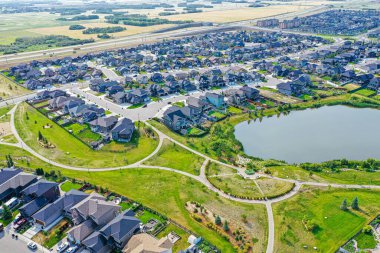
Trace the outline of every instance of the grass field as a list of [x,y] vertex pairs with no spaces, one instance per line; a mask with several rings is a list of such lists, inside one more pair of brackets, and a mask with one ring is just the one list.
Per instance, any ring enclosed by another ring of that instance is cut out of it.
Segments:
[[284,178],[302,180],[306,181],[323,182],[330,182],[346,184],[380,185],[380,172],[369,172],[354,170],[349,170],[338,172],[310,172],[303,169],[299,167],[288,165],[290,166],[279,166],[267,167],[271,172],[273,176]]
[[187,172],[195,175],[199,175],[199,172],[204,159],[198,156],[168,140],[164,140],[163,145],[157,154],[144,163],[148,165],[153,165],[167,167]]
[[361,87],[360,85],[349,83],[349,84],[342,86],[345,88],[349,91],[355,90]]
[[[84,23],[80,24],[88,28],[102,27],[106,27],[121,26],[127,29],[124,31],[112,34],[110,35],[116,38],[123,37],[137,34],[150,32],[170,27],[174,26],[169,24],[151,26],[145,27],[132,26],[119,24],[112,24],[104,23],[97,21],[99,22],[88,23]],[[62,26],[46,27],[31,29],[27,31],[35,34],[46,35],[60,35],[64,34],[65,35],[73,38],[84,39],[90,39],[92,38],[96,40],[100,40],[96,34],[83,34],[81,30],[69,30],[70,23],[66,23],[69,25]]]
[[221,165],[216,163],[210,162],[208,165],[206,172],[206,175],[209,176],[214,176],[230,174],[236,174],[237,172],[235,169]]
[[[140,160],[153,152],[159,142],[155,139],[146,136],[140,128],[140,137],[134,137],[130,143],[124,144],[117,144],[113,143],[105,145],[101,150],[95,151],[88,147],[62,128],[30,106],[23,102],[17,109],[15,116],[15,125],[21,137],[29,146],[42,155],[52,160],[65,164],[81,167],[91,167],[95,168],[120,166],[129,164]],[[37,141],[38,131],[40,131],[46,139],[57,147],[51,149],[46,149],[39,145]],[[51,128],[42,128],[48,124],[52,126]],[[26,117],[28,114],[29,120]]]
[[166,228],[159,233],[156,237],[160,239],[167,236],[170,232],[174,232],[182,238],[176,242],[173,247],[173,252],[178,252],[183,249],[185,249],[191,245],[187,242],[187,240],[190,235],[183,230],[172,224],[169,224]]
[[[0,74],[0,97],[4,100],[14,97],[30,93],[28,90],[16,84],[12,81]],[[0,36],[1,38],[1,34]]]
[[0,109],[0,123],[9,122],[10,120],[10,115],[6,114],[13,108],[13,104],[12,106],[8,106],[2,107]]
[[283,5],[279,5],[275,6],[271,6],[258,8],[244,8],[228,10],[223,10],[209,11],[202,13],[195,13],[174,15],[165,17],[170,20],[192,20],[197,22],[206,21],[210,22],[223,23],[239,21],[246,20],[256,19],[288,13],[299,11],[311,8],[311,6],[305,6]]
[[368,97],[368,96],[372,96],[372,95],[376,94],[376,92],[372,90],[368,89],[361,89],[355,92],[355,94],[356,94]]
[[375,239],[373,234],[371,233],[372,234],[362,232],[357,236],[356,235],[355,239],[357,242],[357,247],[361,249],[372,249],[376,248],[377,242]]
[[260,198],[264,197],[260,190],[256,185],[254,180],[246,180],[241,177],[242,176],[235,174],[237,175],[222,175],[218,176],[208,177],[208,180],[216,187],[227,193],[230,193],[236,196],[243,197],[256,198]]
[[2,142],[11,143],[17,143],[18,141],[14,135],[12,134],[8,134],[10,135],[5,136],[2,138],[1,139]]
[[[50,165],[36,158],[27,152],[19,148],[0,145],[0,154],[11,154],[17,166],[34,168],[44,168],[45,171],[56,170],[60,170],[63,176],[74,178],[104,187],[142,203],[142,204],[154,209],[193,231],[220,248],[224,252],[234,252],[232,246],[220,236],[211,230],[194,221],[185,207],[185,203],[189,201],[196,201],[201,203],[209,209],[234,222],[248,231],[258,240],[254,247],[254,252],[263,252],[266,246],[267,237],[266,234],[267,228],[266,213],[263,205],[252,205],[235,202],[227,200],[210,191],[204,186],[194,180],[178,174],[164,171],[154,170],[133,169],[102,172],[83,172],[60,169]],[[3,167],[6,164],[5,155],[0,157],[0,163]],[[244,223],[241,218],[243,214],[247,216],[247,223]]]
[[281,195],[282,194],[286,193],[292,190],[294,186],[293,184],[288,182],[266,178],[261,178],[257,180],[256,181],[257,185],[258,185],[265,196],[269,198]]
[[81,189],[82,185],[78,183],[74,183],[70,181],[67,181],[63,183],[60,187],[62,191],[67,192],[74,189],[75,190]]
[[[318,252],[335,252],[338,248],[342,244],[360,230],[366,224],[378,214],[380,210],[380,192],[368,190],[357,190],[318,188],[305,187],[301,189],[300,193],[290,199],[284,201],[273,205],[276,229],[275,232],[275,252],[302,252],[305,245],[309,248],[317,247]],[[351,208],[347,211],[344,211],[339,208],[345,197],[350,203],[354,197],[358,197],[360,210],[355,212]],[[307,231],[302,220],[312,221],[318,226],[312,231]]]

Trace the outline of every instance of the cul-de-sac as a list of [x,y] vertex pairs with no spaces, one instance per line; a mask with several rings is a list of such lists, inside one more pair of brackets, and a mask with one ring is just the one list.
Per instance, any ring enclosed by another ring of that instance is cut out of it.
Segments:
[[380,1],[374,0],[93,0],[2,0],[0,4],[0,253],[52,252],[57,253],[267,253],[380,253]]

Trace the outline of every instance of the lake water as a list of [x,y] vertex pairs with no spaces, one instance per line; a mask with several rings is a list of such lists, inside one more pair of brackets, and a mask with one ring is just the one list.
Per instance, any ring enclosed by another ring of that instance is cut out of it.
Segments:
[[319,162],[336,159],[345,158],[352,160],[363,160],[369,158],[375,158],[380,159],[380,110],[370,109],[362,109],[343,106],[328,106],[316,109],[310,109],[302,111],[293,111],[288,115],[274,116],[270,118],[263,118],[262,122],[257,121],[243,122],[235,126],[235,136],[243,145],[246,153],[252,156],[267,159],[271,158],[280,160],[284,160],[289,163],[312,162]]

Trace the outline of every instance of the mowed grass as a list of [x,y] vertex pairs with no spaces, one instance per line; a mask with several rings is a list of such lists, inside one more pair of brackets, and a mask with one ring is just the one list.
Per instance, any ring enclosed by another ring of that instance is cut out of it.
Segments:
[[[289,199],[273,205],[275,224],[275,252],[302,252],[305,245],[309,248],[317,247],[318,252],[334,252],[345,242],[359,231],[366,224],[378,214],[380,210],[380,191],[370,190],[357,190],[326,188],[306,187],[301,189],[300,193]],[[360,210],[354,212],[351,208],[347,211],[340,210],[340,206],[343,200],[347,199],[349,203],[356,197],[358,197]],[[312,232],[306,230],[302,220],[305,219],[315,221],[318,227]]]
[[187,172],[195,175],[199,175],[200,169],[204,160],[202,157],[200,157],[185,149],[166,139],[165,139],[161,148],[157,154],[150,159],[144,163],[147,165],[153,165],[166,167],[175,169]]
[[[158,143],[157,140],[146,136],[141,130],[140,137],[135,138],[129,143],[117,145],[123,149],[116,150],[102,149],[98,151],[93,150],[39,112],[27,104],[22,102],[17,109],[15,116],[15,125],[18,132],[27,145],[37,152],[46,157],[57,162],[73,166],[91,168],[99,168],[121,166],[129,164],[140,160],[153,152]],[[49,149],[44,148],[37,143],[38,131],[51,143],[56,147]],[[53,126],[49,128],[43,128],[47,125]],[[29,119],[25,116],[28,115]]]
[[303,169],[299,167],[288,165],[290,166],[279,166],[267,167],[273,176],[288,179],[294,179],[304,181],[322,182],[331,183],[351,184],[374,185],[380,185],[380,172],[370,172],[354,170],[348,170],[337,172],[310,172]]
[[[62,169],[52,166],[34,157],[29,153],[19,148],[0,145],[0,163],[3,167],[6,163],[5,154],[10,154],[18,167],[20,165],[32,168],[44,168],[45,171],[56,170],[60,170],[63,176],[74,178],[98,185],[137,201],[161,213],[206,239],[218,247],[223,252],[235,252],[232,245],[215,232],[200,224],[195,221],[185,207],[185,203],[189,201],[196,201],[202,204],[215,213],[219,214],[249,231],[258,241],[253,248],[254,252],[264,252],[266,247],[267,235],[267,221],[265,207],[262,205],[253,205],[230,201],[208,190],[207,187],[190,178],[174,173],[152,169],[132,169],[103,172],[87,172]],[[244,223],[241,218],[243,214],[247,216],[247,223]]]
[[187,241],[187,240],[190,235],[190,234],[179,228],[173,224],[170,223],[167,227],[158,234],[157,235],[156,237],[160,239],[167,236],[169,233],[173,232],[182,238],[176,242],[173,247],[173,252],[178,252],[181,250],[188,248],[190,245]]
[[222,165],[216,163],[210,162],[207,167],[205,172],[207,176],[213,176],[224,175],[237,174],[237,172],[235,169]]
[[0,75],[0,97],[4,100],[14,97],[23,95],[31,92],[28,90],[18,85],[1,74]]
[[377,244],[377,242],[375,239],[373,234],[371,233],[367,233],[361,232],[358,236],[354,238],[357,242],[357,247],[361,249],[372,249],[376,248]]
[[71,190],[77,190],[81,188],[82,186],[82,184],[76,183],[74,183],[70,181],[67,181],[63,183],[60,187],[62,191],[67,192]]

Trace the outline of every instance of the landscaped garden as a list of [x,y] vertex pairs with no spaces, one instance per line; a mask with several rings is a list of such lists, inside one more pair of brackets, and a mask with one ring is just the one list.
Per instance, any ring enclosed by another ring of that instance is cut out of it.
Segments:
[[[108,148],[106,144],[100,151],[95,151],[88,146],[77,139],[54,122],[47,118],[42,114],[24,102],[17,109],[15,116],[15,125],[21,137],[27,145],[45,157],[60,163],[80,167],[94,167],[92,168],[108,167],[123,166],[140,160],[153,152],[158,143],[158,138],[153,138],[145,132],[145,125],[141,124],[130,143],[111,143]],[[43,135],[45,139],[56,147],[54,148],[45,148],[41,146],[37,140],[39,131]]]

